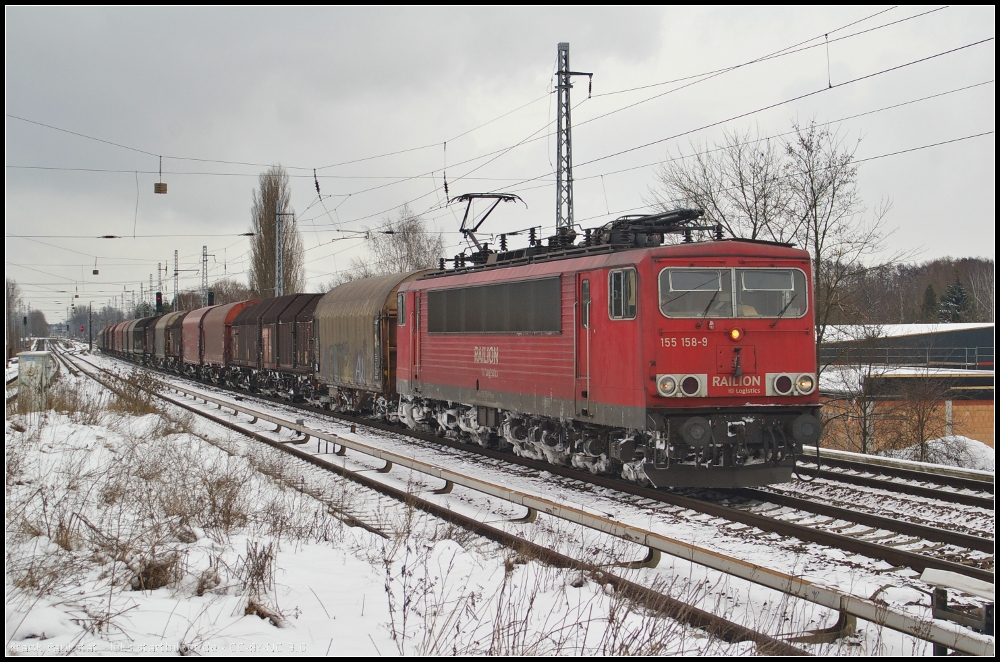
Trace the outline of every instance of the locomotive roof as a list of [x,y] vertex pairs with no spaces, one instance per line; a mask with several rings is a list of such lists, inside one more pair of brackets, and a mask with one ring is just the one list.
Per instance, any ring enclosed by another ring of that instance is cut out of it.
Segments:
[[[598,246],[573,246],[550,251],[540,246],[498,254],[496,260],[485,264],[431,272],[419,278],[425,280],[506,268],[534,265],[546,265],[567,260],[578,261],[574,267],[590,268],[623,264],[632,264],[646,257],[692,259],[745,257],[783,259],[809,259],[809,252],[785,243],[734,238],[720,240],[674,244],[640,248],[604,245]],[[505,255],[515,254],[524,254],[510,259],[504,259]],[[540,250],[531,254],[532,248]],[[548,273],[552,269],[543,269]]]

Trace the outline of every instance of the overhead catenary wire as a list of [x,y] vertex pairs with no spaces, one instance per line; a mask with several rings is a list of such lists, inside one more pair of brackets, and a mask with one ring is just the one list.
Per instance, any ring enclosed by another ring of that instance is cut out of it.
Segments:
[[[821,37],[814,37],[759,58],[720,69],[693,75],[692,77],[700,77],[704,80],[759,62],[765,59],[793,53],[787,51]],[[16,119],[59,131],[160,158],[163,156],[151,152],[28,119],[7,113],[7,116]],[[319,169],[323,169],[370,160],[446,144],[448,140],[415,147],[320,167]],[[169,159],[261,167],[270,167],[269,164],[263,164],[237,161],[189,157],[167,156]],[[545,98],[548,93],[527,103],[453,137],[448,139],[453,141]],[[593,121],[660,97],[678,90],[673,90],[624,106],[599,116],[575,123],[577,128]],[[478,159],[505,153],[514,148],[541,138],[548,138],[548,134],[533,140],[526,140],[467,160],[454,165],[462,165]],[[838,40],[850,38],[861,34],[923,16],[948,7],[940,7],[935,9],[856,33],[838,38]],[[396,183],[401,183],[420,177],[429,177],[431,173],[425,172],[420,175],[399,178],[398,181],[344,195],[355,195],[380,189]],[[824,34],[831,34],[879,15],[894,8],[894,6],[830,31]],[[180,172],[171,174],[187,174],[233,176],[258,176],[251,173],[191,173]],[[7,166],[25,169],[39,169],[62,170],[64,168],[32,166]],[[113,170],[74,168],[65,168],[71,170],[101,172],[118,172]],[[286,168],[296,170],[312,170],[304,166],[286,166]],[[296,177],[308,177],[310,174],[290,175]],[[121,172],[135,172],[133,169]],[[595,98],[603,95],[597,94]]]
[[[669,141],[722,125],[735,120],[741,119],[807,98],[911,66],[982,44],[994,41],[994,36],[938,53],[864,75],[836,84],[831,87],[824,87],[748,111],[661,138],[575,164],[574,168],[580,168],[585,166]],[[553,174],[547,173],[535,178],[527,179],[499,190],[504,190]]]
[[[579,167],[588,163],[592,163],[599,160],[607,158],[611,158],[612,156],[616,156],[620,154],[625,152],[620,152],[618,153],[604,156],[599,159],[596,159],[592,161],[587,162],[583,164],[578,164],[578,168]],[[521,180],[514,184],[513,185],[513,186],[517,186],[522,184],[526,181],[538,181],[538,178],[532,178],[532,180]],[[347,223],[351,223],[356,222],[365,218],[370,218],[375,215],[372,215],[367,217],[363,217],[359,219],[352,219],[348,221],[347,222]],[[837,87],[842,85],[847,84],[847,83],[842,83],[835,86],[829,87],[826,89],[832,89],[832,87]],[[431,173],[428,178],[430,178],[433,183],[434,177],[433,173]],[[964,140],[975,136],[970,136],[970,137],[955,139],[956,141],[959,140]],[[645,146],[649,146],[647,145],[644,145],[636,147],[631,149],[640,149]],[[590,177],[577,177],[578,181],[582,179],[587,179]],[[473,177],[467,176],[468,180],[473,180],[478,179]],[[913,150],[926,148],[926,146],[921,147],[913,148],[912,147]],[[441,203],[440,198],[437,202],[437,206],[440,207]],[[497,150],[498,151],[492,153],[496,154],[501,152],[504,150]],[[668,140],[672,138],[673,136],[666,138],[662,140]],[[907,151],[913,151],[911,150],[902,150],[904,151],[898,153],[903,153]],[[600,177],[603,175],[595,175],[592,177]],[[329,210],[327,210],[327,214],[325,215],[329,216]],[[184,235],[187,236],[199,236],[197,235]],[[975,134],[978,135],[989,135],[987,134]],[[425,197],[427,196],[420,196],[422,197],[417,199],[420,199]],[[508,147],[510,148],[504,148],[506,149],[510,149],[513,147]],[[393,210],[399,207],[395,207],[394,206]],[[478,158],[486,158],[482,156]],[[871,112],[878,112],[876,111],[868,111]],[[871,157],[874,158],[881,158],[879,157]],[[742,117],[745,115],[742,115],[738,117]],[[849,84],[849,82],[855,82],[853,81],[848,81]],[[803,98],[801,97],[797,97],[797,99],[799,98]],[[783,103],[788,103],[788,101],[787,101]],[[131,170],[127,172],[133,172]],[[989,40],[983,40],[986,41],[991,41]],[[433,143],[436,144],[441,144],[439,143]],[[952,51],[947,51],[950,52],[954,52]],[[861,80],[859,79],[854,79],[857,80]],[[656,141],[659,142],[663,142],[661,141]],[[644,167],[642,166],[637,166],[640,167]],[[606,174],[610,174],[608,173],[603,173]],[[61,247],[56,247],[59,248],[63,248]],[[981,43],[983,42],[979,42],[977,43]],[[931,57],[935,57],[937,56],[933,56]],[[923,60],[919,60],[917,61],[921,61]],[[620,171],[616,171],[614,172],[618,172]],[[390,210],[386,210],[391,211],[391,208]],[[936,11],[938,10],[933,10]],[[952,141],[947,141],[950,142]],[[944,144],[946,143],[941,143]],[[627,150],[630,151],[632,150]],[[304,175],[307,176],[309,175]],[[432,209],[434,208],[433,206]],[[380,212],[383,213],[385,212]],[[379,214],[374,214],[377,215]]]

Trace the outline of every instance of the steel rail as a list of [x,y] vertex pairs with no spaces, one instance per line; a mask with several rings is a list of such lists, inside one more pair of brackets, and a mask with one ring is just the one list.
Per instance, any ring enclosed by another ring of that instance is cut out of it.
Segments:
[[810,500],[760,489],[741,488],[733,491],[747,498],[763,502],[769,502],[824,516],[908,535],[916,536],[929,541],[945,543],[977,551],[994,553],[995,539],[952,531],[871,514]]
[[[994,492],[995,475],[991,472],[880,456],[857,453],[832,449],[820,448],[820,458],[831,462],[835,461],[848,462],[858,465],[864,470],[876,472],[875,466],[883,473],[890,473],[896,470],[906,472],[902,475],[913,475],[915,480],[931,480],[942,484],[945,477],[966,481],[970,489]],[[805,446],[803,456],[808,457],[815,455],[815,446]],[[953,486],[963,487],[966,485],[947,483]],[[929,479],[928,475],[934,477]]]
[[957,492],[920,486],[915,484],[889,481],[884,479],[821,469],[817,470],[814,466],[810,467],[804,467],[799,465],[797,471],[835,482],[846,483],[901,493],[932,499],[993,510],[995,506],[995,499]]
[[[759,653],[767,655],[799,656],[808,654],[789,643],[735,623],[729,620],[608,572],[605,568],[581,561],[454,511],[446,506],[422,499],[410,492],[396,488],[288,445],[287,441],[279,441],[187,403],[156,393],[165,401],[290,454],[299,459],[328,471],[334,472],[365,487],[372,489],[495,542],[538,559],[549,565],[580,570],[602,585],[608,585],[625,598],[638,602],[657,615],[681,621],[731,643],[751,641],[757,646]],[[285,420],[258,412],[254,418],[268,420],[278,425],[291,427]],[[81,370],[85,374],[112,390],[117,390],[102,380]],[[239,411],[232,404],[215,402],[218,406]],[[337,444],[346,445],[338,437]]]
[[[993,638],[972,632],[956,624],[945,621],[923,619],[890,608],[883,603],[841,592],[814,582],[709,550],[635,526],[621,524],[600,514],[492,483],[485,480],[456,473],[448,469],[338,435],[321,432],[274,415],[260,412],[238,404],[172,384],[173,390],[247,415],[265,419],[277,425],[335,443],[358,452],[490,495],[562,519],[702,565],[871,622],[949,648],[976,655],[994,655]],[[763,519],[775,524],[774,520],[716,505],[726,513],[717,516],[727,519]],[[939,567],[946,563],[949,570],[968,574],[969,569],[964,566],[922,557],[922,567]],[[675,499],[703,506],[715,506],[672,494]],[[559,467],[545,464],[543,469],[555,473]],[[836,534],[807,529],[830,537]],[[622,489],[616,481],[611,489]],[[507,455],[496,453],[499,458],[508,459]],[[579,479],[580,475],[574,472],[570,477]]]
[[925,483],[932,483],[942,486],[994,494],[994,484],[977,480],[972,480],[960,477],[912,470],[908,469],[827,457],[820,457],[823,465],[897,478]]

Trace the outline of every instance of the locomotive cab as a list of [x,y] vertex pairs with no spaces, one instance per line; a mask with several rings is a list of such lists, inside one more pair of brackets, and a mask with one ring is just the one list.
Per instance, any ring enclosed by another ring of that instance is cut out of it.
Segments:
[[[803,443],[817,443],[820,433],[814,327],[811,305],[810,264],[807,252],[782,245],[732,240],[666,247],[652,251],[636,268],[638,304],[635,316],[640,322],[645,408],[645,434],[612,445],[609,452],[624,465],[624,471],[660,486],[738,487],[788,481],[791,477],[795,455],[801,453]],[[612,303],[617,294],[612,270],[609,293]],[[621,288],[627,293],[630,277],[625,277]]]

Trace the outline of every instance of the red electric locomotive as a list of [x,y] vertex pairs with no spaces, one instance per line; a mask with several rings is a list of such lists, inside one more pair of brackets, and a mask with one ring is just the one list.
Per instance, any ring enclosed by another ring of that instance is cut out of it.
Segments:
[[[783,244],[733,239],[691,243],[692,222],[701,212],[681,210],[664,214],[618,219],[574,246],[571,240],[502,253],[482,252],[478,264],[435,273],[400,285],[397,303],[397,383],[400,420],[409,427],[438,430],[485,445],[498,445],[519,455],[601,472],[620,472],[625,479],[657,486],[739,487],[788,481],[803,443],[816,443],[820,432],[810,259],[808,252]],[[663,244],[671,232],[684,232],[687,243]]]

